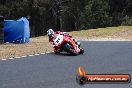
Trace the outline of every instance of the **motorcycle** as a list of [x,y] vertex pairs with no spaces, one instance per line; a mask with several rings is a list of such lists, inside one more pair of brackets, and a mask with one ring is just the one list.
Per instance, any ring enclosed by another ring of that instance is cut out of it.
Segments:
[[77,41],[76,43],[73,38],[69,36],[65,35],[57,34],[53,40],[54,46],[55,44],[55,49],[56,49],[55,53],[58,54],[63,51],[64,51],[72,55],[84,54],[82,53],[84,53],[84,49],[80,47],[79,41],[77,45]]

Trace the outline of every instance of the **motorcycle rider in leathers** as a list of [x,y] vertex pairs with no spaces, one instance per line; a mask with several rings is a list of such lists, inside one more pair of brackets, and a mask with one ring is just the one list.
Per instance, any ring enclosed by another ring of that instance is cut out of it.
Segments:
[[55,32],[51,29],[50,28],[47,32],[47,34],[49,38],[49,42],[51,42],[53,46],[54,50],[55,53],[59,53],[58,52],[55,45],[53,41],[54,37],[58,34],[67,36],[72,38],[74,42],[78,45],[80,45],[80,42],[77,42],[77,40],[73,38],[72,37],[71,35],[66,32],[62,32],[58,31]]

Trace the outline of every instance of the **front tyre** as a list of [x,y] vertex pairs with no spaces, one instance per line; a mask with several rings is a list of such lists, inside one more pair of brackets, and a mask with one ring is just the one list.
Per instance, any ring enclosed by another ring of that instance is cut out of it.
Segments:
[[80,50],[79,54],[83,54],[84,53],[84,49],[82,48],[80,48]]

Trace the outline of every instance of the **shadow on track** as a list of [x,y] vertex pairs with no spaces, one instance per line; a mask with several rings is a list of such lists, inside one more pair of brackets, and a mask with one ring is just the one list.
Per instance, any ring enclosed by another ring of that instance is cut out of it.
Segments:
[[58,53],[60,54],[56,54],[53,52],[49,54],[60,56],[75,56],[64,52]]

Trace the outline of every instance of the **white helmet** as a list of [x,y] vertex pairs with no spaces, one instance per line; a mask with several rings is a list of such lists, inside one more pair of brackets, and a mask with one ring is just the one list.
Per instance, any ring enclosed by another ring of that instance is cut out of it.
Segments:
[[47,32],[48,36],[53,36],[54,35],[54,31],[51,29],[50,28]]

